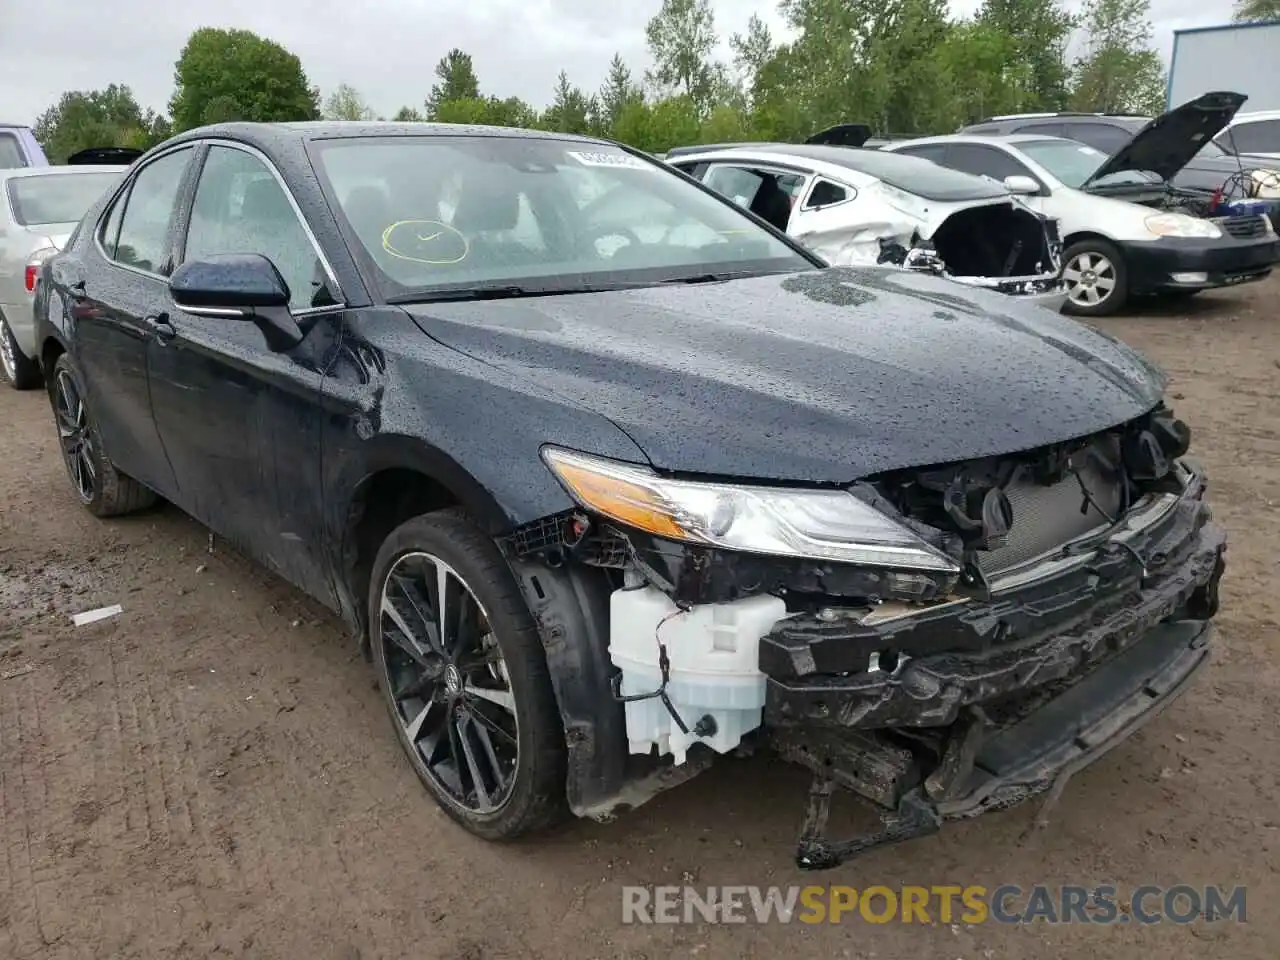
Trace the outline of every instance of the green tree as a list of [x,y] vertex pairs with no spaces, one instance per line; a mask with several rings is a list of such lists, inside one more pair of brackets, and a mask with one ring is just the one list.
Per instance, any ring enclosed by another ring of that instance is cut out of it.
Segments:
[[619,54],[616,53],[611,61],[608,75],[597,97],[600,114],[600,123],[604,132],[613,131],[623,111],[628,105],[643,99],[643,93],[639,86],[633,82],[631,73]]
[[758,15],[751,14],[745,34],[734,34],[730,39],[734,65],[738,72],[737,83],[746,94],[749,102],[754,104],[760,95],[757,86],[763,70],[773,57],[776,50],[772,35],[768,27]]
[[1280,20],[1280,0],[1239,0],[1234,8],[1233,19],[1238,22],[1252,22]]
[[170,133],[168,121],[154,112],[140,107],[129,87],[113,84],[101,90],[68,92],[63,94],[58,103],[41,114],[34,125],[34,133],[52,162],[61,164],[72,154],[86,148],[108,146],[125,146],[145,149],[167,138]]
[[1161,58],[1151,47],[1150,0],[1088,0],[1082,11],[1087,34],[1085,52],[1076,62],[1072,106],[1078,110],[1117,113],[1125,112],[1155,114],[1162,113],[1165,105],[1165,75]]
[[546,129],[578,134],[588,133],[591,128],[591,114],[594,108],[591,101],[581,89],[570,84],[566,72],[562,70],[558,76],[553,102],[544,115],[541,123]]
[[425,118],[417,109],[407,106],[402,106],[392,118],[396,122],[422,122]]
[[454,47],[439,61],[435,69],[435,74],[439,82],[433,86],[425,105],[427,118],[431,120],[438,119],[437,115],[440,105],[448,101],[472,100],[480,98],[478,79],[475,73],[471,56],[460,49]]
[[660,100],[654,104],[650,113],[648,128],[648,145],[640,148],[653,152],[664,152],[674,147],[693,143],[698,140],[700,132],[699,109],[692,97],[686,94]]
[[1069,69],[1066,57],[1066,48],[1073,29],[1077,26],[1076,19],[1065,11],[1055,0],[984,0],[977,14],[977,21],[1010,38],[1012,53],[1005,69],[1022,78],[1024,94],[1017,108],[1022,111],[1063,109],[1067,104]]
[[698,140],[704,143],[716,143],[739,142],[750,139],[750,117],[739,107],[729,104],[721,104],[716,106],[702,123],[699,131]]
[[375,113],[353,86],[344,83],[340,85],[326,98],[322,112],[323,118],[329,120],[348,120],[352,121],[371,120],[375,118]]
[[169,105],[175,130],[181,131],[213,122],[235,119],[261,122],[310,120],[319,119],[319,93],[309,83],[298,57],[280,45],[246,30],[203,27],[191,33],[175,65],[175,90]]
[[652,112],[650,106],[640,97],[624,104],[612,125],[610,132],[613,139],[640,149],[652,152],[659,152],[652,144],[651,128],[652,124]]
[[663,0],[660,10],[646,25],[646,39],[655,67],[647,74],[650,81],[666,91],[687,96],[700,116],[711,108],[716,91],[718,66],[712,58],[717,40],[713,13],[708,0]]
[[1025,91],[1031,83],[1029,66],[1015,62],[1016,41],[987,23],[971,20],[954,24],[939,53],[945,79],[944,86],[937,93],[948,101],[955,124],[942,129],[949,130],[965,124],[977,122],[989,116],[1019,112],[1025,97]]

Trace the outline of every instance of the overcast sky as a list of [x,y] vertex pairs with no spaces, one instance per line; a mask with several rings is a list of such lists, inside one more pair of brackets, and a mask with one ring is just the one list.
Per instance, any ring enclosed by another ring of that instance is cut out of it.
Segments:
[[[198,26],[243,27],[275,40],[299,56],[310,79],[326,93],[344,81],[358,88],[375,110],[387,116],[403,105],[420,105],[432,87],[434,65],[451,46],[471,52],[484,94],[518,95],[541,107],[550,100],[557,72],[565,68],[572,82],[588,89],[597,89],[616,50],[639,72],[646,64],[644,27],[662,0],[460,0],[226,0],[212,4],[151,0],[46,0],[36,5],[0,0],[0,120],[30,123],[66,90],[102,88],[113,82],[129,85],[142,104],[163,111],[172,92],[174,62],[188,34]],[[1174,29],[1227,22],[1232,0],[1151,0],[1157,48],[1168,61]],[[712,0],[723,37],[742,29],[753,11],[778,25],[774,4],[741,0]],[[979,0],[952,0],[953,11],[971,13]]]

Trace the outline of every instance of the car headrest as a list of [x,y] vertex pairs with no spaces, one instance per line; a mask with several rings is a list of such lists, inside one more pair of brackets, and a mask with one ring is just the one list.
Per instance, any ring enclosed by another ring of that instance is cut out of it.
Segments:
[[453,218],[453,227],[465,232],[508,230],[515,228],[519,218],[519,193],[513,186],[492,175],[480,174],[469,178],[464,182]]
[[252,182],[246,186],[241,208],[241,217],[258,222],[283,222],[289,219],[297,219],[283,190],[273,178],[263,178]]

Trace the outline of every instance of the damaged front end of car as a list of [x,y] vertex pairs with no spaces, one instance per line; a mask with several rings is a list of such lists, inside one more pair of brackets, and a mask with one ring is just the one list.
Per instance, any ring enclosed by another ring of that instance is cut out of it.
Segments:
[[[936,831],[943,823],[1011,806],[1044,792],[1053,800],[1069,776],[1127,737],[1176,698],[1207,660],[1227,541],[1204,499],[1205,476],[1185,455],[1190,431],[1167,408],[1160,406],[1131,421],[1078,440],[1009,455],[882,474],[841,488],[766,487],[685,479],[552,447],[543,457],[581,508],[525,525],[503,543],[541,631],[565,722],[570,806],[580,815],[604,819],[696,774],[714,757],[761,739],[814,777],[795,861],[803,869],[828,868],[866,849]],[[832,841],[824,830],[834,789],[848,791],[881,812],[882,828],[851,840]]]
[[975,204],[952,213],[933,229],[906,228],[877,237],[876,265],[898,266],[908,270],[936,275],[963,285],[990,290],[1057,310],[1065,300],[1062,272],[1063,245],[1057,220],[1036,212],[1016,198]]

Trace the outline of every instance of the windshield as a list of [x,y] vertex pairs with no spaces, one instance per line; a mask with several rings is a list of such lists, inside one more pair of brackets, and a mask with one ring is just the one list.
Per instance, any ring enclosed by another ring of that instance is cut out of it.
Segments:
[[[1075,141],[1047,139],[1021,142],[1017,145],[1026,155],[1042,166],[1067,187],[1080,188],[1108,158],[1107,154],[1092,147]],[[1142,184],[1147,185],[1163,182],[1156,173],[1141,171],[1121,171],[1100,178],[1095,184],[1100,185]]]
[[28,226],[79,222],[91,205],[118,182],[121,172],[104,172],[82,175],[64,174],[10,177],[8,186],[11,207],[17,224]]
[[378,276],[386,296],[400,299],[463,287],[528,286],[544,291],[566,291],[716,275],[793,271],[813,267],[812,263],[728,204],[707,193],[662,164],[637,157],[613,145],[528,137],[433,136],[318,140],[311,147],[343,215]]

